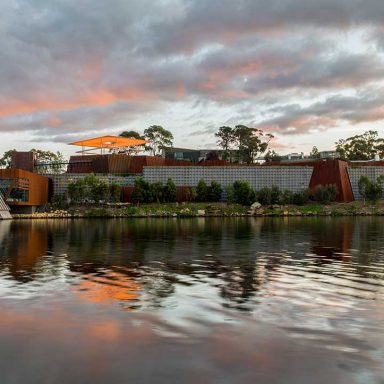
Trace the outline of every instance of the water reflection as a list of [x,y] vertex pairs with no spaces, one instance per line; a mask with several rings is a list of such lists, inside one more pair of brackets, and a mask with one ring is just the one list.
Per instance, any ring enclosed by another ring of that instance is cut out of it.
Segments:
[[[383,323],[384,303],[384,219],[365,218],[203,219],[157,219],[0,222],[0,344],[2,383],[27,382],[129,382],[173,382],[175,377],[184,382],[295,382],[380,383],[384,357]],[[12,368],[12,358],[22,362],[21,369]],[[69,371],[59,368],[62,364],[73,368]],[[309,380],[308,371],[318,373]],[[182,369],[188,373],[188,380],[181,373]],[[21,358],[15,351],[25,350]],[[45,356],[52,356],[53,365]],[[60,350],[59,357],[51,351]]]

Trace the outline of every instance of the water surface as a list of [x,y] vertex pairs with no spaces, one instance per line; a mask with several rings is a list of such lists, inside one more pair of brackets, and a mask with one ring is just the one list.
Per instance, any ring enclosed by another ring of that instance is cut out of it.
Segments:
[[257,218],[169,219],[17,221],[0,223],[0,361],[1,383],[200,383],[384,383],[384,218]]

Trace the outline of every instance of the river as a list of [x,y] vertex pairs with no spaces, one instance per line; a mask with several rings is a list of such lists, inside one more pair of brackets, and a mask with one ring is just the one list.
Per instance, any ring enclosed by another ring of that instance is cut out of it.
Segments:
[[130,383],[347,383],[384,383],[384,217],[337,218],[231,218],[70,220],[0,221],[0,360],[1,384]]

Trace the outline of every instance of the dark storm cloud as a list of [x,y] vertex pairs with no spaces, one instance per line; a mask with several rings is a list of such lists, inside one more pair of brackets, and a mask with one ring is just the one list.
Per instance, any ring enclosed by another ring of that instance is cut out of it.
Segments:
[[[208,1],[176,0],[153,1],[149,0],[81,0],[15,0],[0,2],[0,132],[31,131],[38,135],[62,140],[78,132],[98,132],[137,118],[142,113],[158,112],[175,102],[185,102],[186,115],[195,114],[195,123],[199,121],[199,114],[213,102],[221,103],[223,109],[233,109],[233,119],[227,117],[220,124],[242,120],[262,121],[263,125],[273,125],[283,132],[305,132],[317,126],[322,130],[331,127],[339,121],[360,122],[381,118],[380,111],[369,109],[372,95],[364,95],[364,89],[383,79],[384,66],[380,54],[375,49],[356,50],[352,42],[343,47],[344,37],[358,30],[380,44],[383,40],[384,4],[383,0],[238,0],[212,0]],[[251,111],[243,110],[244,101],[256,105],[269,96],[275,105],[287,105],[287,91],[291,100],[315,96],[329,100],[329,94],[354,88],[361,92],[336,110],[323,106],[325,112],[311,111],[304,112],[302,107],[288,107],[272,118],[256,118]],[[212,126],[195,129],[196,135],[212,132]],[[370,112],[364,114],[359,105],[365,102]]]

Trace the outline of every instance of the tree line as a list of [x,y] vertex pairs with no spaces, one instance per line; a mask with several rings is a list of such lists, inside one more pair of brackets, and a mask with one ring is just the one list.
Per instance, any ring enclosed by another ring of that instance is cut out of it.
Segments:
[[[249,127],[245,125],[237,125],[233,127],[221,126],[214,134],[218,146],[221,150],[221,158],[230,162],[253,163],[258,159],[262,158],[266,161],[280,161],[283,157],[270,147],[271,140],[275,137],[270,133],[266,133],[262,129]],[[335,144],[337,158],[350,161],[359,160],[370,160],[378,156],[382,159],[384,158],[384,138],[379,136],[378,131],[370,130],[362,134],[352,136],[348,138],[338,140]],[[119,136],[129,138],[143,139],[148,142],[142,146],[124,148],[120,151],[131,155],[143,151],[147,151],[153,156],[161,156],[163,148],[173,147],[174,136],[170,131],[159,125],[152,125],[144,130],[142,134],[134,130],[122,131]],[[58,173],[65,170],[65,159],[61,152],[55,152],[36,149],[31,149],[36,155],[38,167],[38,172],[43,174]],[[17,150],[13,149],[5,152],[0,159],[0,168],[10,168],[12,153]],[[311,159],[320,159],[320,152],[315,145],[309,155]]]

